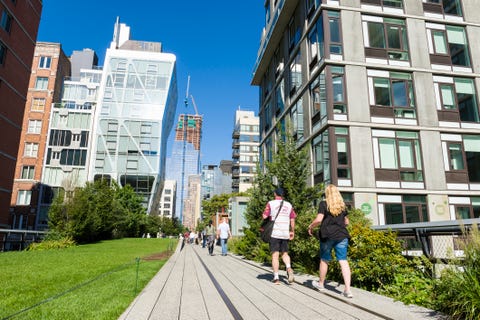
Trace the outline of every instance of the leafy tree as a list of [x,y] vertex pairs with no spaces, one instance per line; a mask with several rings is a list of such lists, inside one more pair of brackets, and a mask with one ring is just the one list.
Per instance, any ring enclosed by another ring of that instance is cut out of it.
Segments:
[[245,215],[249,227],[244,230],[245,236],[234,245],[240,254],[257,261],[270,262],[270,255],[267,244],[261,242],[259,238],[259,228],[262,221],[262,214],[268,201],[273,199],[273,192],[276,187],[280,186],[284,188],[286,192],[285,199],[291,202],[297,215],[295,231],[295,238],[290,244],[290,254],[295,268],[311,271],[318,268],[318,242],[307,234],[307,226],[315,216],[316,209],[314,205],[315,200],[320,199],[321,185],[316,185],[312,187],[307,186],[307,182],[310,175],[310,162],[307,148],[298,150],[295,141],[290,132],[286,132],[283,139],[278,139],[276,146],[277,151],[271,162],[265,162],[263,170],[257,164],[257,176],[253,186],[249,191],[250,200],[247,206]]
[[114,183],[110,186],[103,180],[93,182],[89,182],[82,188],[78,188],[72,195],[66,198],[62,193],[55,199],[49,213],[49,226],[52,231],[71,238],[78,243],[88,243],[106,239],[111,239],[115,237],[132,236],[138,236],[147,223],[145,211],[141,204],[141,199],[129,185],[123,188]]
[[222,194],[218,195],[213,195],[210,199],[204,200],[202,201],[203,215],[205,218],[213,216],[218,212],[221,212],[223,209],[225,213],[226,212],[228,208],[228,199],[232,197],[232,194]]

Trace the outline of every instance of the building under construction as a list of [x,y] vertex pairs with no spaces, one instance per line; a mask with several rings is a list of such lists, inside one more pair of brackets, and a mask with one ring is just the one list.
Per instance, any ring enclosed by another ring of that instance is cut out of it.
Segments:
[[191,175],[196,175],[200,174],[200,151],[201,143],[203,115],[194,114],[180,114],[175,131],[175,138],[172,149],[172,155],[167,161],[167,171],[166,173],[167,179],[175,180],[177,183],[177,191],[175,207],[176,216],[183,224],[183,210],[185,206],[185,201],[188,197],[188,177]]

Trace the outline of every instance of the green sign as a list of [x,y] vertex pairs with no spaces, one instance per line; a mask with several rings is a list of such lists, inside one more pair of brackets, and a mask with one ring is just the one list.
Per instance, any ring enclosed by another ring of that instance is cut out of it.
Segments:
[[372,209],[372,206],[368,203],[363,203],[360,208],[363,213],[367,215],[371,213]]

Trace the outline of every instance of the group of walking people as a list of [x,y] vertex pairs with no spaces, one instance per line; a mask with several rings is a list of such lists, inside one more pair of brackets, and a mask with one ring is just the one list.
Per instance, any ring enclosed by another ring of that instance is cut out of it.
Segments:
[[206,240],[205,244],[208,249],[209,255],[213,255],[213,250],[215,245],[215,241],[218,240],[220,241],[221,251],[222,256],[227,256],[227,243],[228,239],[232,236],[228,222],[226,217],[223,217],[221,222],[216,230],[213,225],[213,221],[209,219],[209,224],[205,227],[204,232],[204,236]]
[[[332,250],[334,250],[336,258],[340,265],[342,274],[344,281],[344,287],[343,296],[349,298],[353,297],[350,289],[351,277],[351,272],[347,258],[348,244],[350,236],[346,227],[349,223],[346,207],[342,197],[338,189],[335,185],[331,184],[325,188],[325,199],[320,202],[317,217],[308,225],[308,233],[312,237],[314,228],[320,225],[320,249],[319,280],[312,283],[315,288],[321,291],[325,290],[325,283],[328,266],[332,259]],[[263,213],[263,219],[269,218],[275,221],[269,246],[272,256],[273,283],[280,284],[279,271],[279,258],[281,257],[286,267],[287,277],[289,283],[294,282],[294,275],[288,250],[289,241],[293,240],[295,236],[295,222],[296,214],[291,203],[284,199],[285,193],[284,188],[277,188],[274,192],[274,199],[268,202]]]

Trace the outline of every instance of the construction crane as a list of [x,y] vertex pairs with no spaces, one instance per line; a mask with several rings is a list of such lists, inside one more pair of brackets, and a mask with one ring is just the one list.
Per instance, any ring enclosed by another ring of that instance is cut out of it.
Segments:
[[198,111],[193,95],[190,95],[194,108],[195,112],[195,115],[198,115]]
[[[187,113],[186,111],[182,119],[183,141],[182,160],[181,183],[180,209],[180,223],[183,223],[183,217],[184,211],[183,213],[184,201],[184,192],[185,184],[184,180],[185,176],[185,163],[186,151],[187,129]],[[187,85],[185,98],[184,100],[185,108],[188,109],[188,97],[190,80],[190,76],[188,76],[187,81]]]

